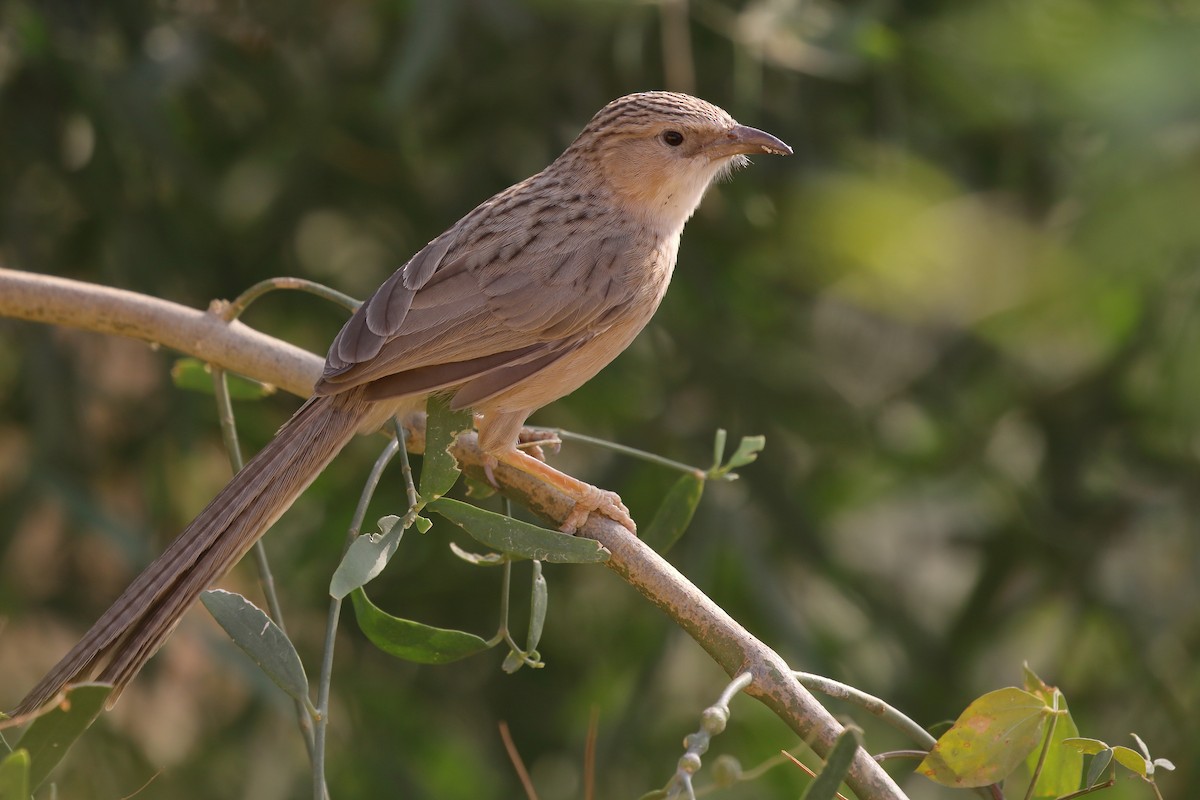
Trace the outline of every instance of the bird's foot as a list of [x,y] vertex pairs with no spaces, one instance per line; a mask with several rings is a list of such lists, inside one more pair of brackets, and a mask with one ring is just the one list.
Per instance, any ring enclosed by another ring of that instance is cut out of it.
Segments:
[[629,530],[633,535],[637,535],[636,526],[627,508],[617,493],[580,482],[580,493],[573,497],[575,505],[572,511],[560,528],[561,532],[574,534],[583,526],[591,513],[595,512],[611,519]]

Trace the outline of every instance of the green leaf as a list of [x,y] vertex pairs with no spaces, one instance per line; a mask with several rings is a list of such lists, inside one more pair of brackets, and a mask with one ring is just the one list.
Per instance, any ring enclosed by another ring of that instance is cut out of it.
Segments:
[[30,785],[30,768],[31,764],[29,751],[22,748],[9,753],[0,763],[0,800],[28,800],[31,792]]
[[643,542],[660,554],[665,554],[682,535],[688,527],[703,494],[705,479],[693,473],[684,473],[672,486],[661,503],[651,523],[641,535]]
[[855,754],[861,743],[861,730],[853,726],[847,726],[839,736],[825,763],[824,767],[802,796],[800,800],[833,800],[839,787],[849,772]]
[[37,718],[23,734],[14,748],[28,751],[30,762],[28,782],[35,791],[64,756],[69,748],[99,715],[113,688],[110,684],[89,683],[73,686],[66,691],[65,696],[53,709]]
[[501,668],[504,673],[509,674],[513,674],[525,666],[525,654],[515,650],[510,650],[502,663]]
[[275,622],[264,612],[240,594],[221,590],[208,590],[201,594],[202,603],[231,638],[270,679],[291,697],[304,704],[310,704],[308,682],[303,666],[293,644]]
[[499,553],[494,553],[478,554],[465,550],[453,542],[449,542],[449,546],[453,554],[465,562],[478,566],[501,566],[509,560],[507,556]]
[[[1037,696],[1048,706],[1053,708],[1057,702],[1058,716],[1033,796],[1037,800],[1052,800],[1060,796],[1069,794],[1079,789],[1083,768],[1083,754],[1074,749],[1062,746],[1066,740],[1078,737],[1078,727],[1070,715],[1065,698],[1059,690],[1044,683],[1025,665],[1025,688]],[[1026,765],[1031,777],[1041,756],[1041,747],[1037,747],[1026,759]]]
[[[1059,694],[1059,703],[1060,715],[1057,721],[1033,796],[1037,800],[1048,800],[1072,793],[1081,788],[1080,784],[1083,771],[1083,754],[1062,745],[1065,740],[1078,736],[1078,728],[1073,719],[1067,711],[1065,700]],[[1031,776],[1040,755],[1040,748],[1036,748],[1027,758],[1026,764]]]
[[1092,755],[1100,753],[1105,750],[1111,749],[1108,744],[1102,741],[1089,738],[1076,737],[1064,740],[1063,745],[1068,748],[1074,749],[1084,755]]
[[937,783],[956,788],[982,787],[1001,781],[1040,744],[1051,711],[1039,696],[1013,687],[1009,687],[988,693],[971,703],[950,729],[940,737],[934,748],[916,769]]
[[715,433],[713,451],[713,465],[710,471],[715,474],[720,470],[724,459],[724,453],[727,440],[727,430],[719,428]]
[[1042,698],[1043,702],[1049,706],[1053,704],[1053,694],[1056,690],[1045,683],[1032,669],[1026,661],[1023,665],[1023,685],[1025,690]]
[[1090,764],[1086,778],[1086,787],[1093,786],[1101,782],[1101,778],[1108,769],[1112,762],[1113,758],[1113,753],[1111,749],[1107,747],[1094,755]]
[[432,528],[432,522],[429,518],[419,515],[417,515],[414,520],[414,525],[420,534],[425,534]]
[[735,469],[749,464],[756,460],[759,453],[765,448],[765,437],[761,435],[743,437],[734,453],[725,466],[727,470]]
[[382,651],[401,659],[424,664],[442,664],[458,660],[489,649],[489,643],[476,635],[461,631],[437,628],[390,615],[375,606],[360,588],[353,591],[351,595],[359,627],[371,642]]
[[420,478],[420,492],[422,499],[428,502],[442,496],[450,490],[459,477],[460,470],[456,460],[448,451],[458,432],[470,429],[474,423],[470,410],[450,411],[447,398],[439,396],[429,397],[427,403],[426,443]]
[[436,512],[458,525],[479,542],[498,551],[528,558],[555,563],[594,563],[607,561],[610,553],[595,541],[554,531],[481,509],[458,501],[443,497],[427,505],[428,509]]
[[548,606],[548,588],[546,580],[542,573],[541,561],[534,560],[532,563],[533,571],[529,627],[527,639],[526,650],[531,653],[536,650],[542,634]]
[[[177,388],[212,395],[214,391],[212,372],[209,364],[196,358],[187,357],[178,359],[171,368],[172,381]],[[227,383],[231,400],[257,400],[274,394],[277,390],[274,386],[256,381],[234,373],[226,372]]]
[[379,519],[380,533],[362,535],[355,539],[347,550],[332,577],[329,592],[334,599],[342,599],[347,594],[378,576],[395,553],[405,530],[396,524],[401,518],[391,515]]

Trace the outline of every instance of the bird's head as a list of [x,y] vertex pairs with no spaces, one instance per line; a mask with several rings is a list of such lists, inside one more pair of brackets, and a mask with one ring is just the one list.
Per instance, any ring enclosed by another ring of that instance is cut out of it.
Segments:
[[756,153],[787,155],[793,152],[783,141],[763,131],[740,125],[721,108],[689,95],[669,92],[645,92],[617,98],[598,112],[563,156],[592,171],[604,182],[617,202],[667,233],[676,233],[696,209],[708,187],[717,179],[749,161],[745,156]]

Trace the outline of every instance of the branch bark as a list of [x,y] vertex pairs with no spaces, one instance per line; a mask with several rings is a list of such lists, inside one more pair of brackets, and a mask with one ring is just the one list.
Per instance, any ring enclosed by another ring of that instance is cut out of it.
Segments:
[[[300,397],[307,397],[321,372],[322,358],[238,323],[226,323],[218,315],[131,292],[61,278],[0,268],[0,316],[65,326],[135,338],[181,352],[281,388]],[[691,635],[731,677],[748,670],[755,678],[746,691],[769,707],[821,756],[825,758],[843,728],[794,677],[792,668],[775,652],[749,632],[654,551],[611,520],[593,515],[580,533],[601,543],[613,553],[607,565]],[[501,465],[493,471],[501,490],[546,519],[561,522],[571,511],[571,501],[551,487],[525,473]],[[905,795],[868,753],[859,748],[846,782],[863,800],[905,800]],[[482,477],[485,460],[473,433],[460,436],[453,451],[466,471]],[[423,447],[423,436],[413,436],[409,446]]]

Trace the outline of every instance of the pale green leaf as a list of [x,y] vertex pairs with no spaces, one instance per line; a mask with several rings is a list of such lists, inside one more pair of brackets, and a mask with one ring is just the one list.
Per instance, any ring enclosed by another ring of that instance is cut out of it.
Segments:
[[534,560],[532,564],[533,569],[529,627],[526,648],[528,652],[535,652],[542,635],[548,604],[548,588],[546,580],[542,573],[541,562]]
[[361,535],[352,542],[332,576],[329,592],[334,599],[342,599],[351,591],[364,585],[379,575],[396,552],[404,532],[403,528],[395,524],[399,519],[393,515],[379,520],[382,533]]
[[737,448],[726,464],[726,469],[735,469],[749,464],[756,460],[759,453],[765,448],[765,437],[761,435],[747,436],[742,438]]
[[275,622],[264,612],[240,594],[221,590],[209,590],[201,594],[202,603],[231,638],[270,679],[291,697],[302,703],[309,703],[307,678],[302,664],[293,644]]

